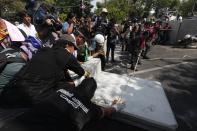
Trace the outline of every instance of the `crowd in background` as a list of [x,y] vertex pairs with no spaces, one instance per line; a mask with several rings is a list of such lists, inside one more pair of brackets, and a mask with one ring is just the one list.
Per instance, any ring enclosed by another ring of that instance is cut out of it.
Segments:
[[149,59],[148,54],[149,53],[152,46],[156,44],[166,44],[169,40],[169,32],[171,29],[170,25],[168,23],[160,21],[148,21],[150,22],[144,21],[125,21],[122,23],[123,27],[120,35],[120,39],[122,44],[122,51],[126,51],[125,50],[131,53],[131,69],[134,70],[135,65],[137,61],[138,58],[139,60],[139,64],[141,64],[140,58]]

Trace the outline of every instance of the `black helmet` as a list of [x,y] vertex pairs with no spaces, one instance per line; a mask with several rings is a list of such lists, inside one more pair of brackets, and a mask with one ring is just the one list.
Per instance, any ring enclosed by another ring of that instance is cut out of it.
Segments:
[[95,78],[87,78],[83,80],[81,84],[77,87],[76,86],[76,90],[75,90],[78,95],[83,99],[88,101],[91,100],[94,95],[97,88],[97,84],[95,80],[93,79]]

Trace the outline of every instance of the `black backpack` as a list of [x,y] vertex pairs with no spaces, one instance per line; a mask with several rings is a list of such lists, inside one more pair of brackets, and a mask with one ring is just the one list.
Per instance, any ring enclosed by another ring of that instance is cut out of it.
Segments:
[[3,50],[0,52],[0,73],[3,71],[7,64],[14,63],[15,62],[20,63],[24,63],[25,62],[22,58],[17,56],[16,54],[19,53],[18,51],[11,48],[7,48]]

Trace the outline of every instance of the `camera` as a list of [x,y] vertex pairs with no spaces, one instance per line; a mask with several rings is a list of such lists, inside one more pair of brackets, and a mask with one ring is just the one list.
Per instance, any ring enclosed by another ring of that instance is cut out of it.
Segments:
[[42,26],[46,27],[46,26],[50,28],[53,31],[57,31],[61,30],[62,26],[62,25],[58,20],[58,18],[55,7],[54,7],[50,5],[45,4],[41,4],[34,14],[33,17],[33,24],[37,27],[44,27]]

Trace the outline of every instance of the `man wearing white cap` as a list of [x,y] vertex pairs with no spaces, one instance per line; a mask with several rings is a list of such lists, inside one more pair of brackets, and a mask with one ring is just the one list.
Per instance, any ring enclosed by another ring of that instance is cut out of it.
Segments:
[[103,72],[105,69],[105,65],[106,63],[105,58],[104,45],[105,39],[103,35],[101,34],[97,34],[94,38],[94,39],[96,43],[96,48],[94,54],[92,56],[96,58],[100,58],[101,62],[101,68]]
[[108,17],[108,12],[106,8],[103,8],[101,12],[100,16],[97,17],[96,20],[94,27],[93,27],[95,34],[101,34],[103,35],[105,39],[103,49],[104,47],[104,54],[106,54],[107,47],[106,46],[107,40],[106,42],[107,36],[108,22],[107,15]]

